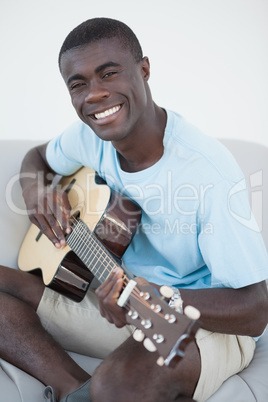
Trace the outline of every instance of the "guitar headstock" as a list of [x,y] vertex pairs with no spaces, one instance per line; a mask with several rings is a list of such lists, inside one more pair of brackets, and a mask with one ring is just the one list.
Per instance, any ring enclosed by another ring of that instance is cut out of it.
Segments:
[[136,330],[133,336],[135,340],[142,342],[147,349],[152,352],[158,352],[159,356],[157,362],[160,366],[164,365],[173,366],[184,356],[186,346],[195,339],[195,335],[200,326],[198,321],[200,314],[198,310],[188,305],[185,309],[185,314],[181,314],[172,309],[160,295],[156,293],[156,289],[152,286],[143,278],[135,278],[135,281],[131,281],[132,285],[131,293],[128,296],[127,301],[124,306],[128,311],[127,316],[127,320],[129,324],[136,326]]

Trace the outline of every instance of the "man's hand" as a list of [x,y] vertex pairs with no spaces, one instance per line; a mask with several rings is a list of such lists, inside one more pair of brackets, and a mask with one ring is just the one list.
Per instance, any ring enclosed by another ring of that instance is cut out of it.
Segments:
[[65,192],[58,189],[54,189],[49,186],[45,186],[39,182],[35,182],[31,185],[24,189],[23,194],[27,209],[30,221],[34,224],[51,240],[55,247],[60,248],[66,244],[65,237],[66,233],[70,233],[71,229],[69,224],[70,210],[71,209],[67,195]]
[[47,144],[42,144],[31,149],[25,156],[22,162],[20,177],[20,183],[22,188],[22,192],[25,202],[30,221],[34,224],[48,237],[57,248],[59,248],[65,245],[65,235],[71,231],[69,223],[70,211],[71,207],[66,193],[57,187],[53,188],[50,186],[55,174],[48,164],[46,157],[46,152]]
[[122,290],[124,279],[123,281],[124,272],[121,268],[117,267],[111,274],[105,282],[99,286],[96,290],[96,294],[98,298],[99,302],[99,306],[101,315],[107,319],[111,323],[115,324],[119,328],[124,327],[127,323],[125,315],[126,315],[126,311],[124,308],[117,306],[117,301]]

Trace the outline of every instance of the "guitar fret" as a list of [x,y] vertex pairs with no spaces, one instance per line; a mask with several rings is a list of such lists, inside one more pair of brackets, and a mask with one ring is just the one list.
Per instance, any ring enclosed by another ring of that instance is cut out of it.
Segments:
[[83,221],[79,219],[73,223],[73,229],[71,233],[67,236],[67,243],[70,247],[97,278],[102,282],[106,280],[112,271],[117,265],[116,261],[110,255],[105,248],[93,234]]
[[[114,267],[115,269],[116,264],[114,262],[113,265],[110,269],[102,269],[102,271],[99,275],[99,270],[105,266],[107,266],[111,265],[111,261],[109,261],[108,256],[103,254],[102,253],[98,259],[98,262],[102,265],[96,269],[95,269],[96,275],[100,281],[104,281],[107,279],[111,272]],[[92,270],[95,268],[95,267],[94,266]]]

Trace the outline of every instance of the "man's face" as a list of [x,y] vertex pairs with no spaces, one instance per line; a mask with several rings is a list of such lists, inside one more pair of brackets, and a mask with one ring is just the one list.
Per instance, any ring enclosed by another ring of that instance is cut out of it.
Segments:
[[98,41],[80,48],[73,49],[63,54],[61,61],[61,69],[62,75],[71,96],[73,106],[81,120],[92,128],[98,137],[104,140],[117,141],[125,138],[137,129],[142,126],[142,122],[146,115],[147,96],[149,92],[147,82],[149,75],[149,63],[145,57],[140,63],[136,63],[130,51],[123,48],[118,39],[114,38]]

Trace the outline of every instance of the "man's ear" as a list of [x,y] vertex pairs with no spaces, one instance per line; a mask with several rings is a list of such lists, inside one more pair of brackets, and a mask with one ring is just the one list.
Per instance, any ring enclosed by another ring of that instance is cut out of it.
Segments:
[[148,81],[150,76],[150,64],[149,60],[147,56],[146,56],[142,58],[141,63],[142,73],[145,81]]

